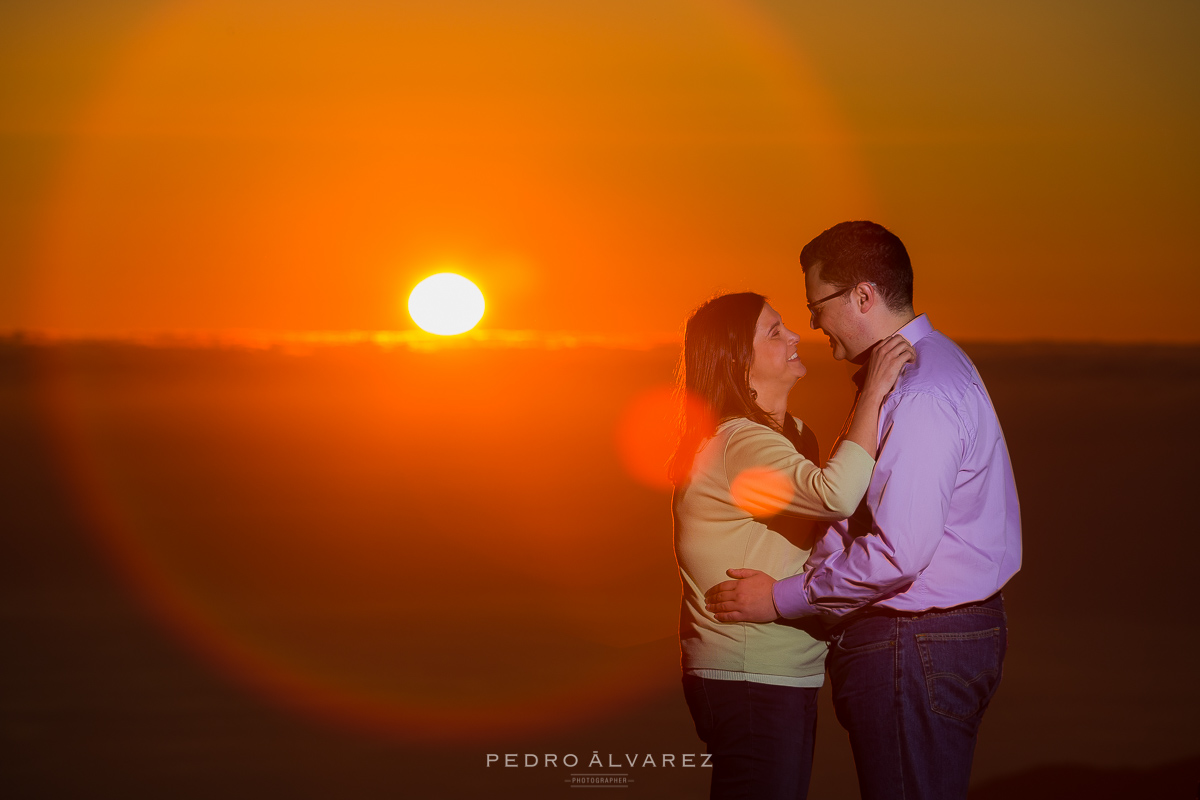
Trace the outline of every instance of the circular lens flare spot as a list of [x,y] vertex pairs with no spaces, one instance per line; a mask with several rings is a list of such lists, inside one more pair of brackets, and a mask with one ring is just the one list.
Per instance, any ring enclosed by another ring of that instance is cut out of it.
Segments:
[[412,291],[408,300],[408,310],[414,322],[422,329],[430,333],[447,336],[460,334],[470,330],[476,326],[484,314],[485,304],[483,294],[475,284],[463,276],[453,273],[439,273],[422,280]]
[[754,467],[741,472],[732,482],[730,488],[733,502],[739,507],[756,518],[774,516],[791,503],[794,496],[794,490],[788,477],[777,471],[764,467]]
[[629,402],[618,421],[616,431],[616,444],[622,464],[627,473],[641,484],[657,490],[670,490],[671,486],[667,473],[667,466],[677,443],[680,414],[697,417],[702,428],[715,425],[711,411],[701,399],[689,396],[684,397],[682,408],[673,388],[667,384],[643,392]]

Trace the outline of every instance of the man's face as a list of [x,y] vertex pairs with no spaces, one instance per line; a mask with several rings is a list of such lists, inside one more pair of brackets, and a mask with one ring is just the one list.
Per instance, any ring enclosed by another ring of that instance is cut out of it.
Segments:
[[[819,304],[811,313],[810,327],[821,330],[828,338],[835,360],[852,360],[864,351],[863,322],[851,297],[850,291]],[[837,293],[840,287],[825,283],[820,276],[821,268],[819,264],[807,270],[804,276],[807,303],[811,303]]]

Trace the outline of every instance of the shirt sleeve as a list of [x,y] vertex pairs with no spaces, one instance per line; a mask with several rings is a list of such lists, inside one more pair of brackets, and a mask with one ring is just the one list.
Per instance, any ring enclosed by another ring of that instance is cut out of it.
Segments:
[[875,462],[865,450],[853,442],[844,441],[823,469],[797,451],[784,435],[758,425],[751,425],[734,432],[731,436],[725,452],[725,466],[734,503],[755,516],[770,516],[781,513],[819,520],[841,520],[852,514],[866,492]]
[[[792,618],[815,614],[838,616],[904,591],[929,564],[945,530],[951,495],[968,440],[964,425],[948,402],[928,394],[902,395],[890,409],[885,408],[878,461],[867,492],[865,510],[860,508],[849,529],[853,535],[843,538],[841,547],[811,557],[803,573],[778,581],[773,589],[776,607],[782,616]],[[836,534],[830,532],[825,541],[836,541]]]

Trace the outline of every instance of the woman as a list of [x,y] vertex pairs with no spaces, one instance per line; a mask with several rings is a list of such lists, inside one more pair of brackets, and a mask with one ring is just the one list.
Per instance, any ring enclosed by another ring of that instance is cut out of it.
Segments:
[[683,584],[680,634],[685,695],[699,734],[713,755],[712,798],[805,798],[811,770],[816,721],[816,695],[824,676],[825,643],[785,619],[770,624],[718,623],[704,608],[704,590],[726,579],[727,568],[755,568],[777,578],[801,572],[812,544],[811,520],[839,520],[853,513],[868,487],[877,447],[879,407],[914,350],[900,336],[877,345],[868,365],[866,381],[844,436],[823,470],[816,464],[816,438],[786,410],[789,391],[807,371],[795,351],[799,339],[760,294],[742,293],[715,297],[694,312],[686,326],[681,380],[686,400],[679,446],[671,463],[675,549]]

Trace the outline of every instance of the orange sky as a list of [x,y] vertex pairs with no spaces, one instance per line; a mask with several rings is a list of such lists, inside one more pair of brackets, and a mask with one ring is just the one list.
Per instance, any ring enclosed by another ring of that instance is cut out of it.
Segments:
[[1011,3],[984,8],[948,2],[807,4],[721,0],[434,2],[215,0],[48,0],[0,9],[0,330],[350,330],[410,328],[403,301],[409,287],[431,272],[454,268],[478,281],[489,301],[484,327],[626,334],[675,332],[689,309],[720,288],[762,290],[796,326],[804,323],[797,255],[807,239],[841,219],[868,217],[889,225],[907,242],[917,271],[917,305],[949,334],[966,339],[1200,340],[1200,315],[1192,311],[1200,267],[1190,234],[1197,214],[1200,9],[1190,3],[1125,4]]

